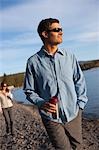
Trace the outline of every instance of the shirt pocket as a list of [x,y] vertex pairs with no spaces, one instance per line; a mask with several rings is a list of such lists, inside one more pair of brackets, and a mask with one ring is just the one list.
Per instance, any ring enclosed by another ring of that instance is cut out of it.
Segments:
[[61,61],[59,64],[60,66],[60,70],[59,68],[60,72],[60,77],[63,81],[67,81],[67,80],[71,82],[73,81],[73,72],[72,68],[71,63],[65,61]]

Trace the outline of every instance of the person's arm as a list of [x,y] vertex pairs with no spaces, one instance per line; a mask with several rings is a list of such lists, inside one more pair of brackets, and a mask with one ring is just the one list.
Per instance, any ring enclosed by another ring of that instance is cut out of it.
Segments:
[[1,101],[1,97],[0,100],[0,113],[2,113]]
[[77,96],[77,102],[79,106],[80,109],[84,109],[85,106],[88,100],[86,93],[87,91],[85,79],[82,71],[79,64],[78,63],[74,55],[73,57],[73,71],[74,69],[73,73],[73,77],[75,88],[75,89]]
[[24,82],[24,86],[23,89],[26,95],[26,99],[30,102],[34,104],[40,108],[45,102],[45,100],[39,96],[39,94],[37,93],[40,93],[36,91],[38,91],[37,88],[37,83],[35,77],[35,71],[34,71],[32,63],[29,61],[28,60],[27,64],[25,76]]
[[30,102],[37,106],[41,109],[52,113],[52,112],[56,112],[56,107],[55,105],[45,101],[44,99],[40,97],[38,93],[39,93],[37,89],[37,83],[35,77],[35,72],[31,63],[28,61],[27,64],[25,76],[24,82],[24,86],[23,89],[26,95],[26,99]]
[[2,113],[2,107],[0,105],[0,113]]
[[13,100],[13,95],[10,91],[7,93],[7,97],[11,100]]

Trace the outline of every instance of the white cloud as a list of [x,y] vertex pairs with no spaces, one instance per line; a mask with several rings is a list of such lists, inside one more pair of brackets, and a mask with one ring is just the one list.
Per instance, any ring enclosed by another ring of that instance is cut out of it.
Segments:
[[89,33],[83,33],[79,36],[79,40],[85,42],[99,42],[99,32],[91,32]]
[[5,48],[14,47],[12,48],[16,47],[14,48],[19,47],[25,46],[23,47],[31,45],[36,45],[40,43],[40,38],[34,35],[32,34],[34,33],[24,33],[21,35],[17,36],[12,39],[8,39],[3,41],[2,42],[0,45],[1,48]]
[[33,29],[35,29],[41,19],[47,17],[59,17],[62,21],[65,27],[66,26],[70,26],[83,23],[83,24],[93,21],[91,20],[96,20],[97,14],[98,9],[96,3],[95,4],[88,0],[87,1],[83,0],[62,0],[54,0],[54,3],[53,0],[46,0],[48,1],[42,0],[44,1],[37,3],[32,1],[31,3],[26,3],[23,5],[18,5],[15,7],[13,7],[10,9],[5,10],[0,12],[0,16],[2,23],[1,25],[3,26],[2,28],[6,29],[17,28],[17,30],[21,30],[25,28],[26,29],[27,27],[27,30],[35,28]]
[[74,34],[69,36],[69,34],[65,41],[74,41],[77,42],[75,41],[82,42],[97,42],[98,45],[99,39],[99,32],[82,32],[80,33],[76,33],[74,36]]
[[[16,5],[8,9],[1,10],[0,13],[0,31],[5,32],[6,32],[5,37],[8,31],[10,35],[10,30],[12,32],[17,32],[15,33],[22,31],[22,34],[18,35],[14,35],[8,38],[8,40],[6,36],[6,40],[1,38],[0,45],[0,64],[1,66],[3,60],[7,62],[8,66],[14,68],[15,65],[17,69],[25,63],[26,59],[36,51],[41,43],[41,41],[38,35],[37,34],[37,27],[40,20],[45,18],[48,17],[52,17],[59,18],[64,30],[64,46],[66,42],[66,44],[74,48],[78,46],[81,48],[85,46],[87,42],[87,48],[85,49],[89,48],[97,42],[98,44],[99,40],[99,10],[98,5],[99,7],[99,1],[97,0],[48,0],[36,1],[32,0],[31,2],[22,4],[20,5]],[[79,56],[81,57],[85,57],[85,55],[80,55],[80,49],[79,52]],[[72,46],[72,42],[76,44]],[[11,60],[15,61],[14,62],[13,65]],[[36,47],[37,49],[34,48]]]

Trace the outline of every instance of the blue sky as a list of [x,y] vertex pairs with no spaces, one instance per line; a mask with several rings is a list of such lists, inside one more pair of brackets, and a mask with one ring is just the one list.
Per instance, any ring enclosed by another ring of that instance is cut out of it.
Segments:
[[42,44],[42,43],[37,33],[37,28],[38,24],[42,19],[51,17],[59,19],[63,28],[64,35],[63,36],[63,43],[58,46],[64,48],[68,49],[73,52],[76,56],[78,60],[88,60],[99,59],[99,0],[43,0],[0,0],[0,76],[4,74],[4,73],[9,74],[24,72],[26,67],[26,63],[27,59],[41,48]]

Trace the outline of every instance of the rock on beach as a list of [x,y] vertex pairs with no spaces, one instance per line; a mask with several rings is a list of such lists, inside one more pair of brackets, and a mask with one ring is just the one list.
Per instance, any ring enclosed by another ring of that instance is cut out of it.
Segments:
[[[42,121],[38,112],[37,108],[33,106],[14,103],[13,112],[14,117],[14,121],[15,135],[12,137],[11,135],[7,136],[6,137],[5,126],[5,121],[3,116],[0,112],[0,150],[54,150],[54,148],[52,146],[48,136],[44,127]],[[82,125],[83,127],[83,150],[99,150],[99,121],[98,119],[92,120],[94,119],[87,119],[83,117]]]

